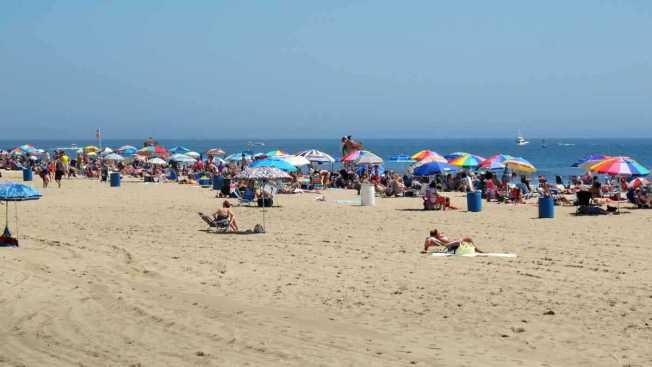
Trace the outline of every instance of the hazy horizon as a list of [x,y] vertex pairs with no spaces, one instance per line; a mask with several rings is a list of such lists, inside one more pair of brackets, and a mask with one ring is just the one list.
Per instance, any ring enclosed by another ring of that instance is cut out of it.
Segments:
[[652,3],[643,1],[551,1],[543,3],[512,1],[466,1],[450,3],[334,0],[322,3],[276,1],[187,3],[149,0],[130,2],[72,0],[27,2],[12,0],[0,3],[0,139],[93,139],[97,128],[102,128],[105,139],[140,139],[151,136],[161,139],[220,139],[335,138],[345,135],[373,138],[514,138],[519,128],[528,139],[574,139],[578,137],[652,137]]

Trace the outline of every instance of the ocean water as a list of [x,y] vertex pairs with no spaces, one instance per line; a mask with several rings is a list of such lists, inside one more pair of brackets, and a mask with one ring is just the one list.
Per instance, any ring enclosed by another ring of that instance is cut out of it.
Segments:
[[[581,170],[570,167],[575,161],[588,154],[595,153],[630,156],[648,168],[652,168],[652,139],[632,139],[537,139],[524,146],[517,146],[512,139],[362,139],[365,148],[386,159],[395,154],[405,154],[410,155],[422,149],[431,149],[443,155],[453,152],[464,151],[487,157],[499,153],[509,154],[523,157],[533,163],[538,169],[537,173],[550,177],[556,175],[567,176],[581,174]],[[225,150],[228,154],[243,151],[264,152],[279,149],[292,153],[308,149],[317,149],[328,153],[336,158],[340,158],[340,144],[338,139],[324,139],[256,140],[264,143],[264,146],[250,146],[248,140],[180,140],[162,139],[158,142],[165,147],[182,146],[201,153],[211,148],[219,147]],[[14,147],[27,143],[48,151],[60,147],[93,145],[97,145],[97,140],[0,140],[0,149],[8,150]],[[103,141],[102,145],[116,148],[124,145],[143,146],[143,139],[111,139]],[[387,162],[385,167],[402,172],[408,165]]]

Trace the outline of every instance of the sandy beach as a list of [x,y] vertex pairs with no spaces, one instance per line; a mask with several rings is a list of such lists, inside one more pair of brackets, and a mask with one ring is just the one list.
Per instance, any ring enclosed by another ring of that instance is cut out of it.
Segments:
[[[325,202],[315,201],[316,194],[281,195],[277,201],[281,206],[267,210],[267,234],[210,234],[196,212],[212,212],[221,202],[211,190],[188,185],[124,182],[119,189],[87,179],[64,180],[62,189],[50,186],[39,201],[18,203],[20,248],[0,248],[0,366],[547,366],[652,366],[652,281],[650,229],[652,210],[625,209],[619,216],[575,217],[575,207],[556,207],[556,219],[538,220],[536,205],[485,203],[481,213],[467,213],[463,193],[448,193],[460,211],[421,211],[421,198],[379,198],[375,207],[354,206],[354,191],[327,190]],[[419,254],[425,237],[431,228],[440,228],[452,237],[468,235],[485,251],[517,253],[517,258],[440,258]],[[233,208],[242,230],[261,222],[261,210],[255,207]],[[16,173],[4,171],[2,180],[19,180]],[[11,202],[11,222],[14,226],[14,206]],[[32,184],[40,190],[38,177]]]

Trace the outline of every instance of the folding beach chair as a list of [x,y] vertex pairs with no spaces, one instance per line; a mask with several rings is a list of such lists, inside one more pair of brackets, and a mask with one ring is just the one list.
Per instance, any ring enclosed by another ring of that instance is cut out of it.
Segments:
[[239,205],[243,205],[244,204],[249,206],[250,204],[255,203],[256,203],[256,196],[255,191],[251,190],[246,190],[243,195],[239,193],[241,192],[237,189],[233,192],[238,200]]
[[217,221],[210,217],[200,212],[199,215],[202,219],[209,227],[210,230],[210,228],[214,228],[219,232],[226,232],[229,230],[230,224],[229,219],[224,219]]

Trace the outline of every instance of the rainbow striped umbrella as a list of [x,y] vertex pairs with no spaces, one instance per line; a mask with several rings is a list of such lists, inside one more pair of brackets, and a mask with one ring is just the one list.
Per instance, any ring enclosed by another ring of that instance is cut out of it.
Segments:
[[645,176],[650,174],[650,170],[649,170],[634,160],[628,157],[624,157],[613,157],[599,162],[589,168],[590,171],[600,174],[606,174],[616,176]]
[[607,155],[601,154],[591,154],[587,156],[586,156],[574,163],[571,167],[584,167],[586,168],[591,166],[599,162],[613,157]]
[[486,159],[480,163],[479,168],[484,169],[490,170],[497,169],[501,169],[505,168],[504,162],[514,158],[510,155],[502,154],[496,154]]
[[437,161],[443,163],[448,163],[448,162],[445,157],[442,156],[436,152],[429,150],[421,150],[410,157],[411,160],[420,161],[428,159],[428,160],[433,161]]
[[459,156],[453,158],[448,161],[449,164],[457,167],[466,168],[476,168],[486,159],[483,157],[467,153],[463,155]]

